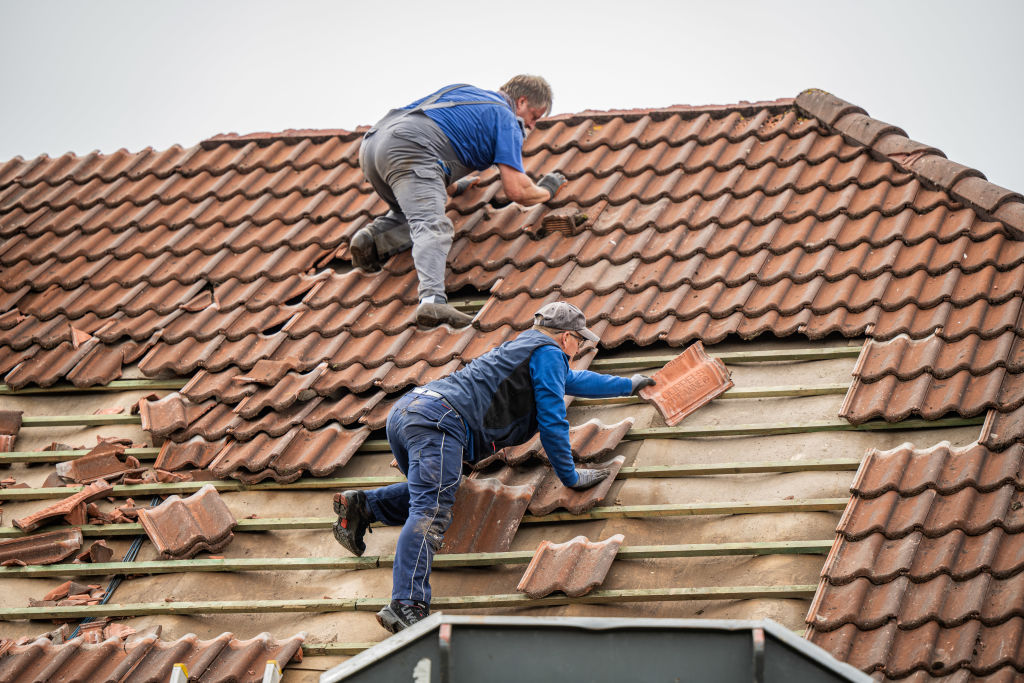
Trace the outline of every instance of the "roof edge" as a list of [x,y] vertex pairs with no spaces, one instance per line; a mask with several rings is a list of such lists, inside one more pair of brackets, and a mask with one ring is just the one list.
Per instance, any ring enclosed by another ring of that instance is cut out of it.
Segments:
[[958,201],[971,208],[983,219],[1001,222],[1013,239],[1024,240],[1024,195],[991,183],[981,171],[949,160],[941,150],[913,140],[900,128],[871,117],[860,107],[820,89],[807,89],[800,93],[794,101],[797,108],[816,119],[851,143],[867,147],[877,156],[889,161],[915,176],[928,187],[945,191]]

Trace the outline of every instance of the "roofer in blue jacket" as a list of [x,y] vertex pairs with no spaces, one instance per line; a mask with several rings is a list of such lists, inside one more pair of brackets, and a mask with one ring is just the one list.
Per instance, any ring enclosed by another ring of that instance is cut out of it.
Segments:
[[393,405],[386,422],[387,439],[400,469],[408,481],[367,491],[346,491],[334,495],[334,508],[339,517],[334,526],[335,539],[351,552],[360,556],[365,550],[364,535],[372,521],[402,527],[397,543],[393,568],[393,589],[390,603],[377,614],[378,623],[394,634],[429,615],[431,563],[449,526],[464,461],[474,462],[507,447],[525,443],[539,431],[541,443],[562,485],[579,490],[590,488],[608,477],[609,469],[576,469],[571,454],[564,396],[607,397],[628,395],[655,381],[639,374],[628,378],[569,369],[569,359],[576,355],[583,341],[598,342],[598,337],[586,327],[583,312],[567,302],[553,302],[542,307],[534,317],[534,326],[514,339],[492,349],[453,374],[408,392]]
[[375,271],[391,256],[412,246],[412,256],[419,280],[417,324],[430,327],[446,323],[459,328],[469,325],[473,318],[448,305],[444,282],[446,260],[453,241],[454,226],[445,213],[448,185],[456,195],[475,180],[464,176],[497,164],[503,189],[509,200],[527,206],[550,201],[566,179],[558,171],[544,176],[535,184],[525,173],[522,158],[523,137],[552,106],[551,86],[540,76],[518,75],[494,92],[467,85],[450,85],[403,108],[392,110],[364,136],[360,149],[360,166],[367,180],[391,210],[354,234],[349,246],[352,262],[362,270]]

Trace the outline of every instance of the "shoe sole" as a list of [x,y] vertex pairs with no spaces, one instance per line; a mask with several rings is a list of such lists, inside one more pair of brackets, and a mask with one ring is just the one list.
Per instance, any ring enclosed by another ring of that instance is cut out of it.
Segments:
[[354,546],[354,538],[350,537],[348,529],[341,527],[340,523],[341,517],[347,513],[347,505],[344,504],[344,497],[340,494],[335,494],[333,505],[335,513],[340,518],[332,525],[333,534],[335,539],[340,545],[357,557],[362,556],[365,551],[365,546],[360,550]]
[[375,615],[380,626],[389,632],[395,634],[409,627],[411,624],[406,624],[396,615],[385,608]]

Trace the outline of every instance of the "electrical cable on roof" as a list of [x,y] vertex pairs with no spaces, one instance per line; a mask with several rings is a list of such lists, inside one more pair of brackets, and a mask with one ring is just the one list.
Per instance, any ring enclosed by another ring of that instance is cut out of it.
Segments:
[[[147,537],[144,535],[139,535],[134,538],[132,543],[123,558],[121,562],[133,562],[136,558],[143,542]],[[123,580],[125,575],[119,574],[113,577],[107,587],[103,597],[98,604],[102,605],[107,604],[112,594]],[[68,638],[68,640],[75,638],[79,633],[82,626],[96,620],[92,617],[87,617],[80,622],[72,632]],[[161,501],[161,496],[154,496],[150,503],[150,507],[158,505]]]

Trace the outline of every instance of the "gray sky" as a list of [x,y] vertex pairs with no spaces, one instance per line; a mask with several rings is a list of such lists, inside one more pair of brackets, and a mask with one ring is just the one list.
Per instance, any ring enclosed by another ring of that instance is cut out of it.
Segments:
[[1024,134],[1016,119],[1024,107],[1021,68],[1024,64],[1024,2],[1013,0],[934,1],[862,0],[855,2],[620,0],[511,2],[258,0],[185,2],[0,0],[0,159],[151,147],[190,146],[211,135],[302,128],[354,128],[447,83],[466,82],[495,89],[515,72],[544,74],[555,90],[555,113],[597,109],[721,104],[796,96],[803,88],[819,87],[863,107],[870,115],[903,128],[914,139],[940,148],[953,160],[980,169],[993,182],[1024,193]]

